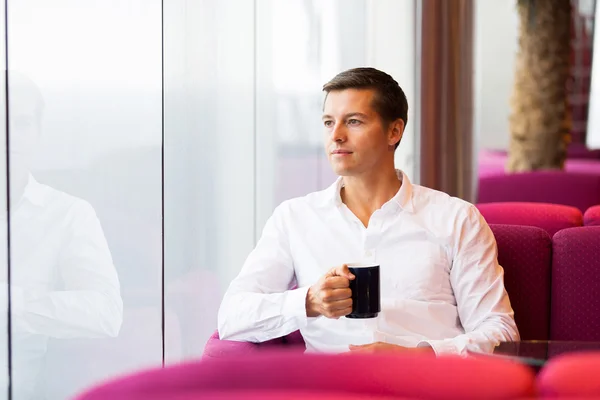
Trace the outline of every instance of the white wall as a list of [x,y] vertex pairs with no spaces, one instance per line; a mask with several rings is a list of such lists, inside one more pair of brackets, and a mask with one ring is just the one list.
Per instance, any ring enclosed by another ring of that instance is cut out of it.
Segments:
[[477,144],[479,149],[507,149],[509,141],[509,100],[512,93],[517,45],[518,21],[516,9],[516,4],[514,0],[477,0],[475,4],[475,126]]

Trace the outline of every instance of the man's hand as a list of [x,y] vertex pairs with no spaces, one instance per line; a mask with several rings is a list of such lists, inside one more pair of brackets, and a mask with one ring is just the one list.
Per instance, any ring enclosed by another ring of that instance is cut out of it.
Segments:
[[350,272],[346,264],[331,269],[312,286],[309,288],[306,299],[306,311],[308,317],[317,317],[322,315],[328,318],[338,318],[350,314],[352,310],[351,290],[349,288],[349,281],[356,278]]
[[410,348],[392,344],[380,342],[364,345],[350,345],[349,348],[351,352],[374,353],[383,353],[387,352],[389,353],[412,354],[426,354],[434,356],[435,354],[434,349],[428,346],[424,347]]

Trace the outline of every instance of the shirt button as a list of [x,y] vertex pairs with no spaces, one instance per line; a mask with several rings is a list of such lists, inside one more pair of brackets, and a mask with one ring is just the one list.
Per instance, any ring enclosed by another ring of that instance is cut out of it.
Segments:
[[371,257],[373,253],[371,252],[373,251],[366,251],[365,256],[367,257]]

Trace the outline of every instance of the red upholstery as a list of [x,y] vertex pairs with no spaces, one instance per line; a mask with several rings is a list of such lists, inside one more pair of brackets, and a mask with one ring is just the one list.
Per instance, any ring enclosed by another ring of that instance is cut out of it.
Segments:
[[557,232],[562,229],[579,226],[583,226],[583,217],[581,212],[578,208],[563,205],[542,203],[514,202],[507,203],[492,203],[478,204],[477,207],[483,216],[489,224],[503,224],[533,226],[541,228],[547,231],[551,237]]
[[[592,150],[588,149],[584,144],[576,143],[571,143],[567,149],[567,160],[581,159],[600,160],[600,150],[596,149]],[[501,158],[505,162],[508,154],[506,150],[496,149],[485,149],[479,152],[479,158],[485,162],[488,158],[493,157]]]
[[596,159],[596,160],[600,159],[600,150],[596,149],[592,150],[588,149],[585,144],[575,143],[571,143],[567,150],[567,158],[574,159]]
[[584,225],[587,226],[599,226],[600,224],[600,205],[596,205],[587,209],[584,215]]
[[582,213],[590,207],[600,203],[600,161],[583,160],[593,165],[597,170],[588,172],[548,171],[542,171],[510,174],[506,174],[502,172],[486,174],[480,174],[478,189],[478,203],[504,202],[527,202],[560,204],[578,208]]
[[553,237],[553,246],[551,304],[551,340],[562,340],[600,341],[600,226],[589,226],[562,230]]
[[587,353],[573,353],[562,355],[552,359],[546,364],[537,377],[537,384],[540,394],[545,397],[562,398],[568,397],[575,398],[600,398],[600,381],[599,377],[600,369],[600,352],[589,352]]
[[117,380],[96,388],[81,396],[79,400],[101,400],[171,399],[183,393],[196,393],[200,399],[205,393],[224,392],[239,393],[242,399],[244,392],[271,391],[294,393],[312,391],[335,395],[391,396],[425,399],[508,399],[528,397],[534,395],[534,381],[533,372],[523,365],[499,359],[417,356],[357,354],[331,355],[323,354],[278,354],[267,352],[250,357],[213,359],[147,371]]
[[[507,162],[507,155],[506,151],[492,150],[484,150],[478,153],[478,176],[498,175],[505,173],[505,169]],[[596,174],[600,173],[600,151],[594,150],[586,156],[580,152],[572,157],[567,158],[564,170],[569,173],[589,173]]]
[[299,330],[284,337],[275,339],[262,343],[252,343],[224,340],[220,340],[217,331],[213,334],[206,344],[203,354],[203,359],[220,358],[231,356],[237,357],[256,354],[256,352],[278,348],[285,346],[291,351],[304,352],[305,345]]
[[550,281],[552,246],[551,240],[547,232],[540,228],[535,227],[511,225],[499,225],[489,224],[498,245],[498,261],[503,266],[505,274],[504,278],[505,286],[515,313],[515,320],[522,340],[545,340],[549,339],[550,315]]
[[[204,392],[200,395],[194,392],[184,392],[174,395],[169,395],[168,400],[199,400],[203,399],[218,400],[312,400],[360,400],[373,399],[372,395],[340,393],[324,393],[317,391],[288,391],[284,390],[278,391],[268,390],[230,391],[227,390],[223,391],[216,391]],[[377,396],[376,400],[415,400],[413,399],[393,396]],[[164,394],[159,393],[157,394],[151,394],[143,399],[145,400],[154,400],[165,399]]]

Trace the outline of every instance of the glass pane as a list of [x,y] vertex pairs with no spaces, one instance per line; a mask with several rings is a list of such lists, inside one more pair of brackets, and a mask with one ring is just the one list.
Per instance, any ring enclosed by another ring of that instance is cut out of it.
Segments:
[[66,399],[87,386],[110,376],[161,362],[161,100],[161,0],[114,0],[96,1],[60,0],[9,0],[10,150],[11,204],[15,210],[11,219],[13,294],[13,391],[15,399]]
[[275,207],[285,200],[325,188],[336,179],[330,168],[323,149],[321,117],[323,100],[322,85],[343,69],[365,65],[366,37],[365,0],[340,1],[292,0],[287,2],[265,1],[258,2],[257,17],[258,62],[257,77],[257,152],[258,216],[257,235],[262,231],[262,226]]
[[0,3],[0,70],[0,83],[0,192],[0,307],[0,400],[8,399],[9,370],[8,355],[9,345],[8,326],[8,300],[9,296],[8,291],[8,238],[7,191],[7,180],[8,174],[6,160],[7,153],[6,144],[6,81],[4,73],[6,68],[5,57],[6,42],[5,31],[5,3],[4,1]]
[[254,245],[254,75],[253,2],[245,0],[200,1],[170,0],[165,2],[165,263],[166,362],[199,357],[208,338],[216,330],[218,309],[223,292]]

